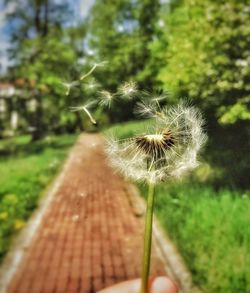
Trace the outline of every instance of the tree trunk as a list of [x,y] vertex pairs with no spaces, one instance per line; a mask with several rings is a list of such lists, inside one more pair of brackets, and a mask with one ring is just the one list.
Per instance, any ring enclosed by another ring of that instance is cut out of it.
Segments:
[[45,0],[44,7],[44,21],[43,32],[42,36],[44,37],[48,34],[49,20],[49,0]]
[[40,0],[36,0],[35,3],[35,17],[34,19],[36,31],[38,35],[40,35],[41,29],[41,17],[40,19],[41,5]]

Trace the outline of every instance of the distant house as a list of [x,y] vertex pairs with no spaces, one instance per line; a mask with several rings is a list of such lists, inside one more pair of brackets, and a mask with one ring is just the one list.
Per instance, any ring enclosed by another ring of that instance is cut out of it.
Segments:
[[14,85],[10,83],[4,82],[0,82],[0,99],[10,98],[14,96],[16,93],[16,89]]
[[25,96],[25,91],[24,87],[26,86],[27,82],[22,79],[18,79],[13,82],[5,81],[0,81],[0,131],[5,133],[0,136],[10,135],[14,135],[18,129],[19,123],[19,108],[20,100],[25,100],[25,106],[28,99],[30,103],[30,99],[27,94]]

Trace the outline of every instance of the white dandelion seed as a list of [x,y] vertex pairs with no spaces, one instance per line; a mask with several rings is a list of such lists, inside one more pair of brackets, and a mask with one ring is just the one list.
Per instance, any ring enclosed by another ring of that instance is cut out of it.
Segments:
[[115,97],[114,94],[110,93],[109,91],[103,90],[99,92],[99,96],[100,102],[98,103],[102,106],[108,106],[110,108],[111,105]]
[[96,81],[95,79],[91,79],[90,81],[86,83],[86,87],[89,91],[93,91],[94,90],[98,87],[99,87],[99,85]]
[[161,108],[159,104],[151,101],[142,101],[137,103],[134,111],[136,115],[141,116],[145,118],[156,118],[163,115]]
[[152,102],[158,103],[163,101],[167,99],[167,95],[165,94],[160,94],[158,95],[153,95],[151,99]]
[[91,101],[83,105],[70,107],[70,109],[72,112],[83,111],[86,113],[90,120],[92,124],[96,125],[97,123],[95,119],[93,117],[89,109],[90,108],[97,103],[95,101]]
[[107,63],[107,61],[103,61],[99,63],[95,63],[91,69],[85,74],[83,74],[80,78],[80,80],[82,80],[86,78],[93,73],[96,68],[98,67],[102,67],[106,65]]
[[198,164],[197,155],[200,149],[204,144],[206,140],[206,136],[203,132],[203,120],[199,111],[193,107],[189,107],[182,103],[177,106],[170,108],[163,108],[155,118],[154,130],[147,133],[140,134],[128,139],[120,141],[112,140],[108,141],[107,152],[112,165],[124,175],[129,178],[138,181],[144,181],[153,183],[179,177],[188,170],[195,168]]
[[136,104],[135,111],[134,110],[135,114],[136,114],[143,117],[148,118],[156,117],[160,115],[161,117],[161,107],[160,102],[161,102],[167,99],[167,95],[166,93],[157,95],[153,95],[147,92],[143,92],[142,94],[143,98],[141,101]]
[[118,92],[120,95],[126,99],[130,99],[138,92],[138,88],[136,83],[133,81],[128,81],[130,82],[126,82],[119,87]]
[[69,96],[67,95],[69,95],[72,88],[77,86],[79,85],[79,81],[74,81],[70,82],[63,82],[61,83],[66,89],[65,95]]

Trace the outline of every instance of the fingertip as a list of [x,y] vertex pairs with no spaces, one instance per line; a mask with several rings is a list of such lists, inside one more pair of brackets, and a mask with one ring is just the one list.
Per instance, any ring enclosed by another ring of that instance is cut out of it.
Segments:
[[173,281],[166,277],[156,277],[152,283],[151,292],[152,293],[178,293],[179,291],[176,285]]

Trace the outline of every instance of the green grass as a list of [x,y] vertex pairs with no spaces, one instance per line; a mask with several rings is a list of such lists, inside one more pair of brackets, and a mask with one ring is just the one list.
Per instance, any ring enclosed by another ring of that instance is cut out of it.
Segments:
[[[242,292],[250,292],[250,231],[249,227],[250,219],[250,200],[249,193],[230,190],[226,188],[216,191],[210,186],[188,183],[178,184],[165,184],[157,187],[156,192],[157,195],[155,208],[158,218],[180,250],[192,273],[194,282],[197,285],[205,292],[209,293],[216,292],[227,293]],[[146,194],[146,186],[140,188],[143,194]]]
[[[250,192],[230,189],[225,181],[224,187],[216,188],[198,176],[192,176],[192,180],[187,178],[179,183],[173,182],[169,184],[165,183],[157,186],[156,193],[157,191],[155,211],[160,221],[180,251],[189,268],[192,273],[194,283],[207,293],[243,293],[250,292],[250,231],[249,227],[250,219]],[[115,132],[121,138],[125,138],[133,134],[135,129],[144,129],[142,122],[132,122],[132,123],[117,125],[105,133]],[[146,186],[141,185],[140,188],[143,195],[146,195]],[[193,179],[198,177],[200,181]],[[203,174],[200,170],[198,173]]]
[[104,133],[106,136],[110,136],[114,135],[116,137],[120,139],[124,139],[129,137],[135,134],[136,133],[144,132],[147,128],[150,122],[149,120],[146,124],[144,121],[131,121],[125,123],[117,124],[114,126],[105,130]]
[[61,165],[69,148],[74,142],[76,137],[73,135],[66,135],[62,136],[54,136],[48,137],[41,141],[34,143],[29,143],[31,137],[25,136],[4,140],[0,140],[0,230],[0,259],[2,259],[9,247],[13,237],[23,226],[37,205],[42,192],[57,172]]

